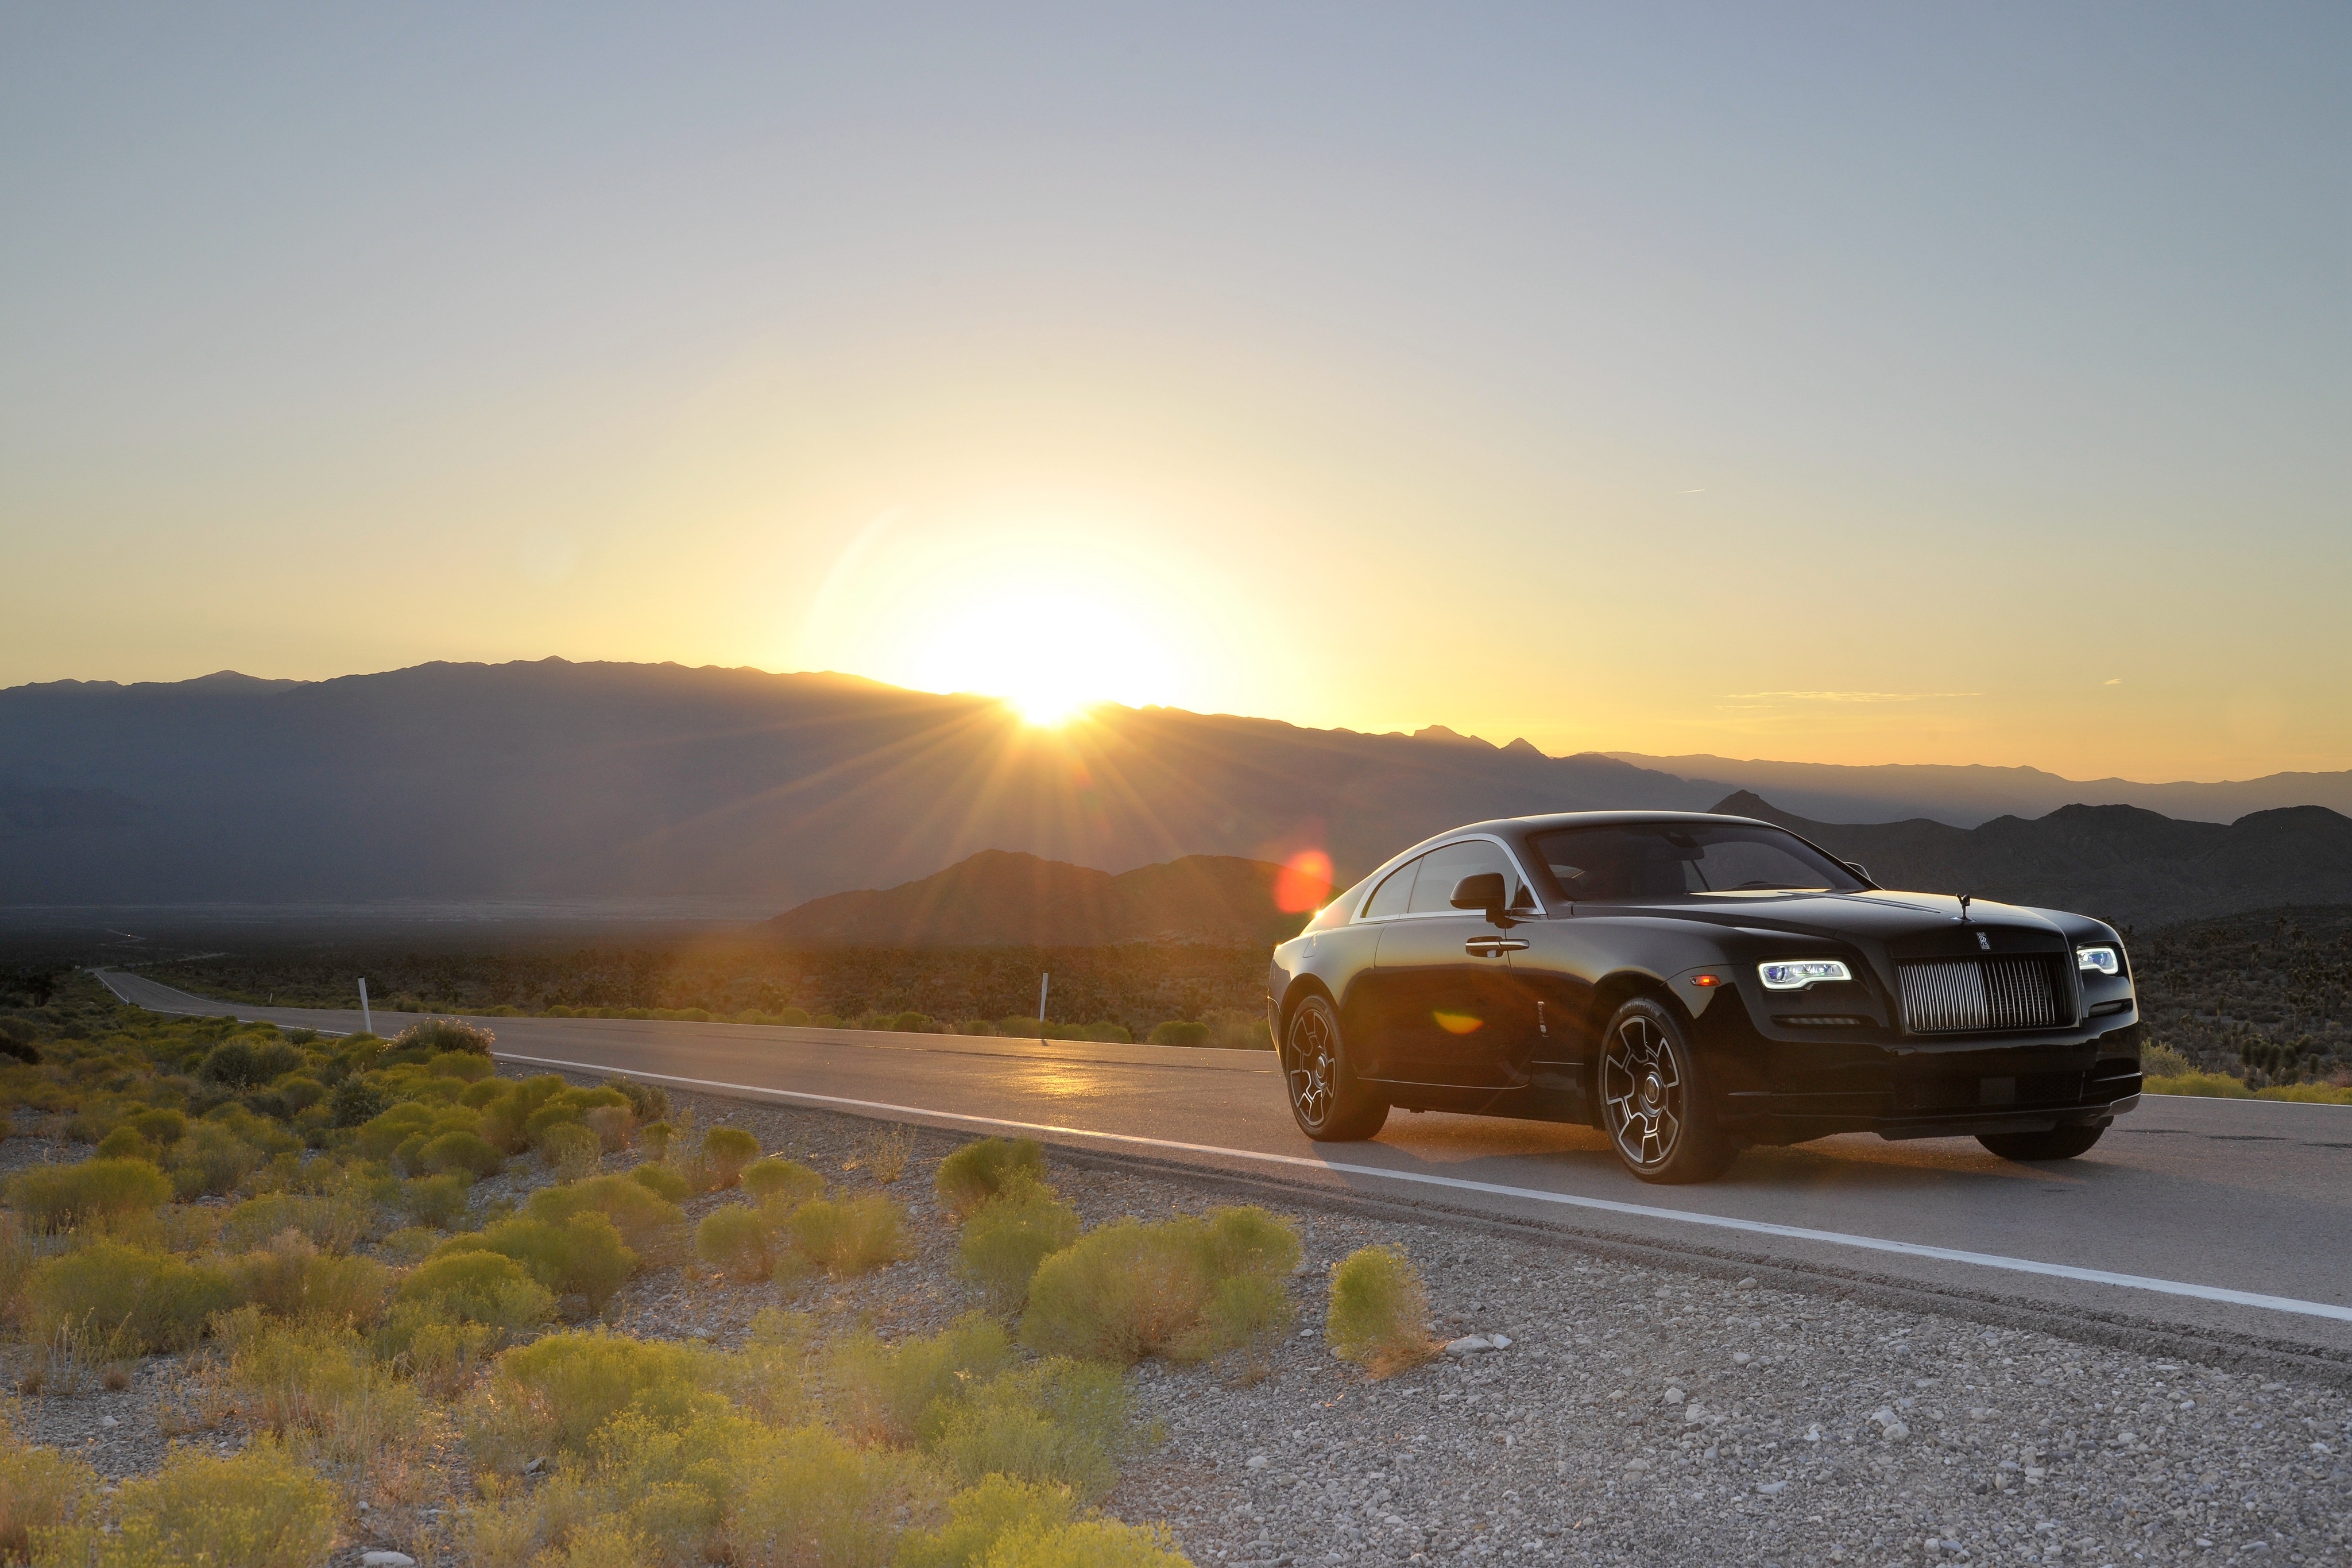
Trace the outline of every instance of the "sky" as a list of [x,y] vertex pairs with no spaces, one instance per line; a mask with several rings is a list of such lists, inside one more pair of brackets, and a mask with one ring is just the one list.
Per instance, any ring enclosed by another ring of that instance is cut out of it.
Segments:
[[2352,10],[2339,5],[1285,5],[123,7],[20,4],[0,26],[0,680],[174,680],[221,669],[307,679],[441,660],[562,657],[846,670],[925,689],[1003,692],[1042,715],[1097,697],[1383,731],[1431,724],[1541,747],[1828,761],[2032,764],[2079,778],[2213,779],[2352,767]]

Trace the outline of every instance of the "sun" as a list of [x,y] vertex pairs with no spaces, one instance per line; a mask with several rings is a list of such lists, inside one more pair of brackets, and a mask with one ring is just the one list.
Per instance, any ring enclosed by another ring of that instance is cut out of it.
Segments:
[[915,685],[933,690],[978,693],[1001,698],[1033,727],[1064,726],[1095,705],[1108,702],[1139,704],[1165,700],[1173,683],[1173,658],[1154,627],[1100,604],[1067,596],[1010,594],[984,606],[948,614],[930,631],[914,662]]
[[1097,705],[1195,704],[1211,672],[1226,668],[1233,643],[1219,583],[1160,531],[1122,526],[1077,511],[999,507],[945,517],[892,511],[875,517],[845,549],[820,589],[803,637],[803,667],[841,668],[915,689],[994,696],[1030,727],[1066,726]]

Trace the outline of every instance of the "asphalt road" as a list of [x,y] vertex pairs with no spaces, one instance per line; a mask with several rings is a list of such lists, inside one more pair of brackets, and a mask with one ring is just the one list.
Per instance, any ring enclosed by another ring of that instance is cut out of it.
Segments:
[[[1018,1125],[1050,1142],[1549,1227],[1643,1246],[1945,1295],[1982,1310],[2000,1304],[2118,1333],[2147,1329],[2220,1347],[2262,1346],[2352,1368],[2352,1106],[2149,1097],[2079,1160],[2029,1167],[1995,1159],[1969,1138],[1889,1144],[1863,1134],[1745,1154],[1723,1180],[1702,1186],[1647,1187],[1622,1173],[1594,1130],[1454,1115],[1395,1113],[1376,1141],[1313,1145],[1291,1124],[1271,1053],[641,1020],[492,1019],[500,1057],[517,1063],[616,1071],[679,1085],[983,1131]],[[161,1010],[239,1016],[337,1031],[359,1028],[358,1011],[230,1007],[116,970],[102,977],[122,999]],[[415,1019],[378,1013],[383,1033]]]

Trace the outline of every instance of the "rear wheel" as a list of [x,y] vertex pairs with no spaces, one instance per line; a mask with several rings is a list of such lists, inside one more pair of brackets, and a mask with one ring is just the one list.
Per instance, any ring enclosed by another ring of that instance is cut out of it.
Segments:
[[2104,1126],[2059,1128],[2042,1132],[1978,1135],[1978,1141],[1990,1152],[2009,1161],[2027,1162],[2071,1159],[2086,1152],[2101,1139]]
[[1650,998],[1636,998],[1624,1004],[1611,1019],[1604,1035],[1599,1081],[1602,1124],[1622,1164],[1644,1182],[1673,1184],[1708,1181],[1721,1175],[1736,1156],[1738,1146],[1717,1129],[1710,1093],[1698,1074],[1696,1058],[1680,1019],[1668,1007]]
[[1351,1071],[1336,1012],[1326,998],[1311,995],[1295,1009],[1285,1034],[1281,1053],[1290,1106],[1299,1128],[1313,1141],[1359,1141],[1373,1137],[1384,1124],[1391,1106],[1369,1089]]

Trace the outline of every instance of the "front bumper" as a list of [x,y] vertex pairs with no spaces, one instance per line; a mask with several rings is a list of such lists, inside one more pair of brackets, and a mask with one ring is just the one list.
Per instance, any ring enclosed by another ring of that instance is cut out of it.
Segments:
[[2137,1106],[2142,1082],[2137,1019],[2095,1033],[2087,1030],[2034,1037],[1797,1041],[1767,1040],[1725,1017],[1701,1043],[1721,1087],[1717,1112],[1726,1130],[1747,1143],[1785,1145],[1844,1132],[1871,1132],[1889,1140],[2028,1132],[2105,1125]]

